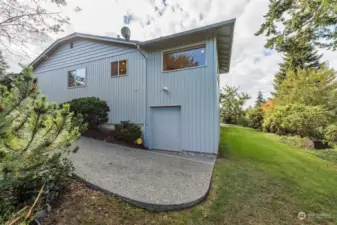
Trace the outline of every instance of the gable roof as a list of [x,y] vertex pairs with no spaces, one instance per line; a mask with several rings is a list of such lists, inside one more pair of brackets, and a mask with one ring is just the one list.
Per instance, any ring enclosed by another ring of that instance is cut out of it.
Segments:
[[102,36],[80,33],[74,33],[59,39],[58,39],[36,58],[30,65],[35,67],[43,60],[45,56],[50,54],[52,52],[58,47],[65,42],[78,38],[114,43],[125,45],[136,48],[140,47],[145,49],[149,49],[154,48],[161,45],[165,45],[174,42],[181,41],[181,42],[189,40],[196,37],[201,38],[206,38],[211,35],[216,35],[217,41],[218,62],[219,68],[219,73],[225,73],[229,72],[232,45],[233,41],[233,35],[234,31],[235,19],[233,19],[190,30],[185,31],[170,35],[161,37],[146,41],[140,42],[139,41],[127,40],[120,38],[115,38],[107,36]]

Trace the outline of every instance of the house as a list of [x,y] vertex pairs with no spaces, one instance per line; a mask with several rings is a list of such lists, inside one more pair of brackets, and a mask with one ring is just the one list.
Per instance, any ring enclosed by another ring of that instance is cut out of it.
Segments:
[[235,19],[142,42],[132,41],[127,39],[99,36],[80,33],[75,33],[60,39],[56,41],[31,63],[34,68],[42,92],[52,101],[62,103],[76,98],[94,96],[106,101],[110,108],[109,123],[116,123],[127,120],[144,126],[144,145],[151,149],[200,152],[217,154],[218,150],[220,130],[219,125],[219,73],[225,73],[229,71]]

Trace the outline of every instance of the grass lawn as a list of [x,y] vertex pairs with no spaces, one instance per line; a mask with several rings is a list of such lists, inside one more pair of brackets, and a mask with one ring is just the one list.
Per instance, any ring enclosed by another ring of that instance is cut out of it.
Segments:
[[[230,224],[332,224],[337,220],[337,165],[333,164],[333,160],[328,161],[309,152],[280,143],[277,139],[270,135],[243,128],[229,127],[223,127],[221,131],[220,157],[217,161],[214,172],[211,190],[207,200],[201,204],[190,209],[176,212],[160,213],[153,213],[136,208],[113,197],[89,189],[83,184],[75,181],[68,190],[62,194],[50,215],[47,219],[46,224],[136,224]],[[302,221],[298,219],[297,214],[301,211],[306,212],[308,217]]]

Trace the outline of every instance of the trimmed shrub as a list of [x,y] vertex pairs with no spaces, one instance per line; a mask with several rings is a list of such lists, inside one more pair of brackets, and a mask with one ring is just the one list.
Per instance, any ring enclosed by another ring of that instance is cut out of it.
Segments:
[[128,121],[121,121],[121,123],[116,125],[115,126],[115,139],[121,141],[123,141],[129,144],[134,144],[137,139],[141,137],[142,134],[141,129],[138,125],[131,123]]
[[83,120],[83,122],[88,124],[88,128],[96,128],[101,124],[106,123],[108,120],[108,114],[110,111],[110,109],[106,102],[99,99],[100,98],[94,97],[82,97],[84,98],[74,99],[68,102],[62,104],[62,105],[67,104],[71,105],[70,106],[70,111],[74,112],[75,116],[81,115]]
[[273,110],[267,111],[264,118],[263,129],[266,131],[274,133],[281,135],[291,134],[292,135],[298,135],[302,137],[307,137],[311,138],[315,140],[324,140],[324,129],[329,125],[332,120],[332,115],[326,110],[320,106],[309,106],[301,104],[290,104],[288,105],[275,107]]

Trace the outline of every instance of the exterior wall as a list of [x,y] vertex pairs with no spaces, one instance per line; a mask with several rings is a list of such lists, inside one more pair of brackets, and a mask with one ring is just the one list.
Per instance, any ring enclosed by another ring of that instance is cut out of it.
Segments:
[[[203,67],[186,69],[168,72],[162,72],[162,52],[168,49],[160,49],[153,51],[147,53],[147,77],[146,81],[147,89],[147,112],[145,132],[145,145],[151,149],[151,130],[151,123],[150,107],[171,106],[181,106],[181,147],[183,151],[204,152],[216,154],[218,152],[219,132],[219,121],[217,93],[216,62],[216,53],[215,38],[211,38],[205,41],[206,45],[207,65]],[[168,93],[162,90],[163,87],[168,87]]]
[[[35,71],[42,94],[45,94],[49,100],[59,103],[65,102],[75,98],[95,96],[107,102],[110,108],[109,118],[109,122],[114,123],[118,123],[123,120],[129,120],[133,122],[143,124],[145,119],[145,78],[146,62],[143,56],[135,49],[131,49],[127,47],[83,40],[74,41],[74,47],[70,48],[68,43],[61,46],[44,62],[37,67]],[[67,79],[68,71],[86,67],[86,87],[68,88],[67,83]],[[111,62],[126,59],[127,59],[127,75],[122,77],[111,77]]]

